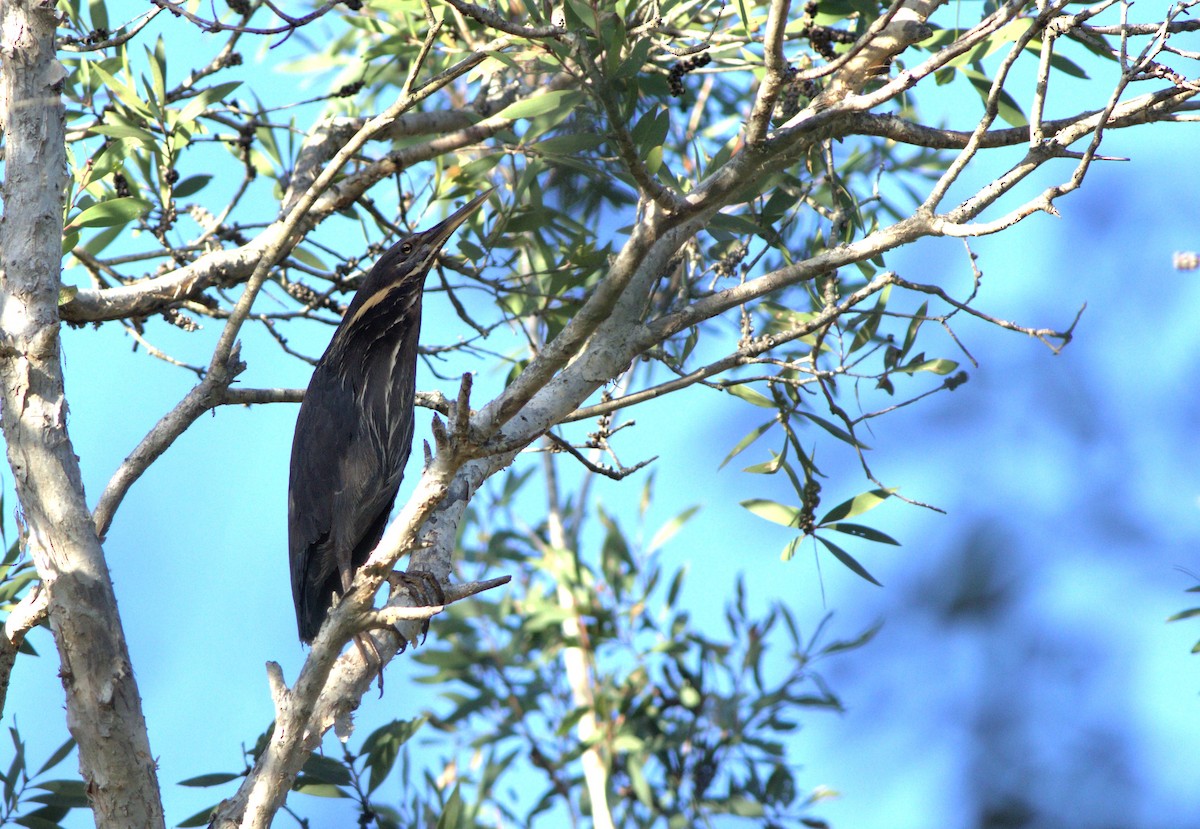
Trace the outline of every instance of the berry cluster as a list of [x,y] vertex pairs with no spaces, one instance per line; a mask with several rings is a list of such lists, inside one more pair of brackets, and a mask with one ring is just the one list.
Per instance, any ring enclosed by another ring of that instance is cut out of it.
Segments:
[[321,298],[316,291],[307,285],[297,282],[286,282],[283,287],[289,295],[309,308],[314,308],[321,304]]
[[813,531],[815,523],[815,509],[819,506],[821,486],[814,478],[808,477],[803,489],[802,510],[799,519],[799,529],[806,535]]
[[187,332],[192,332],[199,330],[199,326],[193,318],[180,312],[177,308],[170,308],[162,313],[163,318],[169,323]]
[[808,32],[808,38],[814,50],[826,60],[831,62],[836,59],[837,55],[833,45],[833,41],[831,35],[831,30],[826,27],[812,26]]
[[724,257],[714,264],[714,272],[717,277],[730,277],[735,275],[738,267],[742,262],[747,254],[748,250],[746,246],[740,242],[735,242],[730,248]]
[[711,55],[706,52],[703,52],[675,63],[670,68],[668,81],[670,95],[674,97],[682,97],[684,93],[683,76],[692,71],[702,67],[711,62]]
[[817,25],[814,20],[818,10],[818,0],[811,0],[805,5],[800,34],[808,38],[814,50],[827,61],[833,61],[838,56],[834,48],[834,43],[853,43],[855,39],[853,33],[831,27]]

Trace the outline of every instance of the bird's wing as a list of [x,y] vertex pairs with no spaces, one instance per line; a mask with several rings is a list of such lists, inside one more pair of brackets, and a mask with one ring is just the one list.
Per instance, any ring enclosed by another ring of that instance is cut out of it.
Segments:
[[317,366],[298,417],[292,451],[289,496],[289,551],[292,586],[302,638],[314,636],[331,602],[333,593],[341,590],[343,569],[348,576],[378,541],[395,498],[401,476],[383,468],[380,455],[371,445],[351,390],[340,384],[336,373]]

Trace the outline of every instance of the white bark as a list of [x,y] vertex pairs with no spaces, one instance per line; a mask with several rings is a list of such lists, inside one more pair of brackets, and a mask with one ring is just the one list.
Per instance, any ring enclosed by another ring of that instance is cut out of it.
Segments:
[[78,743],[81,769],[99,827],[152,829],[164,825],[156,773],[138,693],[107,567],[86,505],[78,462],[67,433],[59,335],[60,254],[66,174],[64,111],[59,92],[66,72],[54,57],[55,7],[49,0],[5,0],[0,5],[0,108],[5,134],[4,216],[0,223],[0,371],[3,430],[16,491],[22,507],[28,548],[48,593],[50,623],[59,652],[69,728]]

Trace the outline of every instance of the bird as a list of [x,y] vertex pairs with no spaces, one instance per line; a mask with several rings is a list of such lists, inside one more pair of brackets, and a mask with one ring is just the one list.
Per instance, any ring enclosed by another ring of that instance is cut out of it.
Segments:
[[351,301],[328,346],[316,364],[297,417],[290,460],[288,515],[290,573],[300,641],[312,643],[337,596],[345,595],[356,570],[361,567],[382,536],[397,495],[413,440],[415,380],[424,281],[445,242],[481,205],[491,190],[481,193],[434,227],[401,238],[379,257]]

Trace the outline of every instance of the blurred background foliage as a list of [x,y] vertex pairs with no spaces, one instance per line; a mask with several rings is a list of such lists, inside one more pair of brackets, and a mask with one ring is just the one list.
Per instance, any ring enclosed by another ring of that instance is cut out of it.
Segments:
[[[495,394],[559,333],[599,283],[640,215],[638,192],[656,181],[685,195],[740,151],[746,108],[762,71],[766,5],[750,2],[497,3],[485,8],[395,0],[325,4],[296,19],[259,2],[141,4],[94,0],[61,3],[71,182],[65,205],[63,319],[77,328],[120,326],[138,351],[198,377],[249,271],[233,257],[190,289],[110,314],[84,302],[84,292],[141,288],[252,244],[315,173],[304,162],[407,93],[424,96],[338,174],[332,195],[308,218],[303,237],[272,272],[244,336],[245,386],[303,385],[303,372],[283,364],[313,362],[369,265],[401,233],[427,225],[456,202],[492,186],[498,194],[458,237],[428,282],[423,377],[449,394],[456,376],[471,370]],[[473,504],[460,538],[462,578],[514,572],[511,589],[451,607],[402,667],[436,690],[437,703],[415,710],[309,760],[295,790],[347,802],[362,826],[574,825],[597,817],[581,756],[600,758],[614,824],[624,826],[825,825],[813,810],[833,793],[804,779],[793,736],[816,710],[842,709],[822,667],[827,658],[869,643],[875,624],[835,636],[826,616],[807,627],[769,585],[739,578],[701,603],[719,607],[724,626],[699,625],[682,598],[695,563],[664,563],[661,552],[696,512],[690,506],[658,526],[647,525],[655,467],[621,484],[641,491],[638,510],[610,514],[592,492],[604,475],[621,478],[651,458],[656,445],[620,411],[560,425],[555,438],[490,483]],[[648,350],[593,403],[696,385],[737,402],[739,414],[718,431],[681,423],[751,475],[774,476],[790,494],[740,499],[751,514],[789,529],[783,559],[806,547],[873,583],[871,557],[898,541],[863,515],[903,491],[868,464],[871,420],[965,383],[975,361],[956,328],[975,300],[982,277],[968,248],[955,264],[913,283],[868,288],[888,264],[875,256],[682,329]],[[645,303],[650,321],[835,245],[852,243],[914,212],[953,155],[876,135],[833,134],[755,179],[672,257]],[[914,122],[971,130],[983,116],[998,62],[1036,16],[1033,6],[893,103],[891,114]],[[876,2],[823,0],[795,8],[784,35],[792,77],[772,117],[782,126],[823,90],[807,71],[834,60],[887,9]],[[16,726],[13,759],[4,778],[4,821],[31,827],[53,826],[87,805],[78,783],[43,778],[71,754],[69,740],[30,773]],[[1116,63],[1102,43],[1065,42],[1052,53],[1053,75],[1102,106],[1110,86],[1085,83]],[[953,4],[891,72],[932,56],[996,5]],[[735,359],[746,343],[794,330],[858,291],[864,296],[815,333],[787,338],[761,358]],[[15,543],[6,557],[0,595],[8,608],[35,582]],[[227,793],[244,768],[190,776],[182,785]],[[1020,89],[997,95],[998,116],[1013,127],[1027,124]],[[1019,82],[1033,77],[1043,43],[1034,37],[1017,60]],[[1011,325],[1058,349],[1072,333]],[[565,37],[523,37],[520,29],[561,23]],[[286,809],[303,826],[306,800],[294,798]],[[744,546],[763,546],[748,515]],[[207,825],[208,807],[178,825]],[[243,753],[252,763],[265,735]]]

